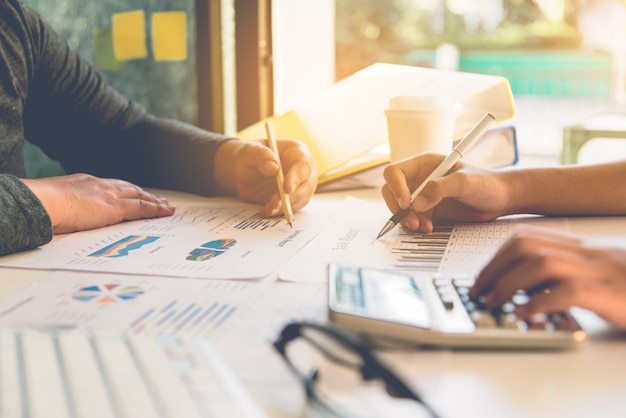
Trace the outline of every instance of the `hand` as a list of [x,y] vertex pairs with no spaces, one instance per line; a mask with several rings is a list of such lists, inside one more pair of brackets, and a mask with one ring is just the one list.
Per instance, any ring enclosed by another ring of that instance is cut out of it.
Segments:
[[166,199],[148,193],[139,187],[123,180],[97,178],[86,174],[73,174],[73,175],[36,179],[22,180],[40,200],[51,219],[54,234],[73,232],[97,228],[118,223],[123,221],[168,216],[174,214],[175,208],[168,203]]
[[[497,171],[477,168],[458,162],[446,176],[430,181],[416,198],[411,206],[413,210],[400,223],[410,230],[431,233],[433,228],[433,219],[442,219],[465,222],[479,222],[492,220],[507,213],[510,191],[508,186]],[[388,208],[394,213],[398,208],[405,208],[409,206],[411,194],[446,156],[436,154],[427,153],[389,165],[384,171],[385,184],[381,190]]]
[[[220,148],[216,156],[215,171],[215,178],[222,189],[235,193],[243,200],[264,205],[261,212],[265,216],[272,216],[282,212],[282,204],[276,183],[276,175],[279,169],[278,160],[265,141],[253,141],[247,142],[235,140],[225,142]],[[302,208],[309,202],[317,187],[317,174],[315,160],[306,145],[300,141],[283,139],[277,141],[279,152],[284,174],[284,192],[288,194],[294,211]]]
[[502,305],[519,289],[525,290],[531,294],[529,303],[518,307],[517,314],[526,318],[535,314],[562,311],[575,306],[593,311],[613,325],[626,330],[626,249],[593,248],[586,246],[577,239],[528,226],[517,231],[500,249],[495,256],[483,269],[470,293],[472,297],[484,295],[487,306],[491,308]]

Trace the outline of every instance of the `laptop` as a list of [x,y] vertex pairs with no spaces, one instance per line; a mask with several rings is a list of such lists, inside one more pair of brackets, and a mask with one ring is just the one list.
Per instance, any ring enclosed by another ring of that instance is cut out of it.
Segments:
[[256,418],[266,415],[211,345],[202,339],[186,339],[163,335],[154,337],[71,331],[18,330],[5,328],[0,330],[0,415],[4,417],[103,418],[133,417],[150,418],[194,418],[234,416]]

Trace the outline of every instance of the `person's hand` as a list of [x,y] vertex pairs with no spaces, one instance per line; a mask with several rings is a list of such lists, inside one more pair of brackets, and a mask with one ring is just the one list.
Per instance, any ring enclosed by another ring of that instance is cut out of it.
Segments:
[[[220,148],[216,156],[215,169],[215,178],[221,188],[237,195],[240,199],[250,202],[264,205],[261,212],[264,216],[272,216],[282,212],[282,204],[276,182],[276,175],[279,169],[278,161],[275,155],[267,145],[267,141],[253,141],[247,142],[236,140],[226,141]],[[303,208],[309,202],[317,187],[317,173],[315,161],[307,146],[300,141],[287,139],[277,140],[284,176],[284,190],[289,196],[293,211]]]
[[527,226],[516,231],[502,246],[491,261],[482,270],[470,292],[471,297],[484,296],[488,308],[498,307],[510,299],[518,289],[530,292],[530,301],[526,304],[518,307],[516,313],[522,317],[528,318],[535,314],[563,311],[575,306],[593,311],[608,322],[622,329],[626,329],[626,250],[614,248],[593,248],[572,237],[558,234],[534,227]]
[[176,209],[165,199],[151,194],[133,184],[123,180],[98,178],[87,174],[75,174],[63,176],[37,179],[21,179],[40,200],[51,218],[53,233],[58,234],[98,228],[128,220],[160,217],[172,215]]
[[[441,219],[465,222],[479,222],[492,220],[507,213],[510,193],[506,183],[500,177],[497,171],[477,168],[458,162],[446,176],[431,180],[414,200],[411,206],[412,210],[400,223],[410,230],[431,233],[433,228],[433,219]],[[406,208],[410,205],[411,192],[417,188],[443,160],[446,156],[432,153],[425,153],[387,166],[384,171],[385,184],[382,189],[382,194],[389,209],[394,212],[399,208]]]

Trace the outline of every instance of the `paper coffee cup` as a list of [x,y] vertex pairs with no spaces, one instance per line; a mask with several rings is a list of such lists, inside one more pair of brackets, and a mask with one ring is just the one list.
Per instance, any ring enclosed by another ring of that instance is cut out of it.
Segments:
[[396,162],[424,152],[435,152],[443,154],[447,154],[451,151],[454,138],[454,128],[456,120],[456,110],[454,104],[447,96],[397,96],[390,99],[389,109],[385,111],[387,119],[391,162]]

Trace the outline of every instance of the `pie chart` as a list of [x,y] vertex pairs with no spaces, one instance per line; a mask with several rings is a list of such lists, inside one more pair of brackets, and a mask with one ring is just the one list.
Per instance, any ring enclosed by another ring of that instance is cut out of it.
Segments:
[[135,299],[144,293],[144,291],[141,287],[134,285],[106,284],[104,285],[93,285],[80,288],[72,294],[72,298],[77,301],[84,302],[88,302],[100,304],[112,303],[124,301],[129,301]]

